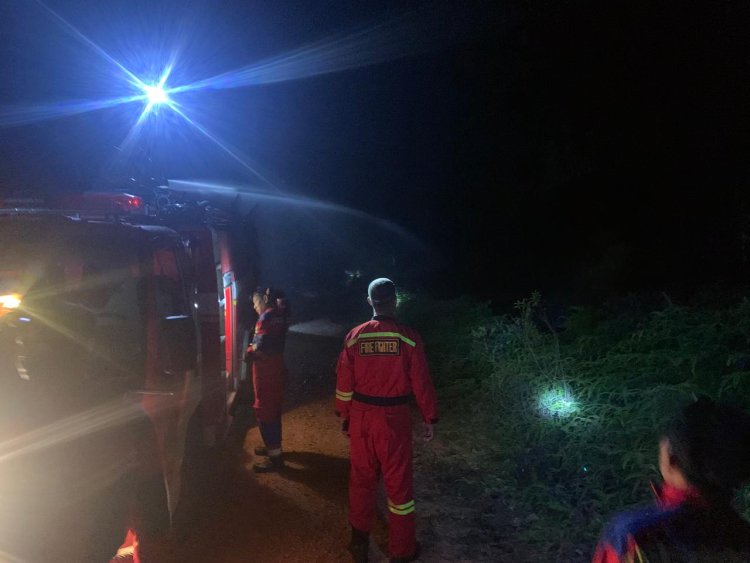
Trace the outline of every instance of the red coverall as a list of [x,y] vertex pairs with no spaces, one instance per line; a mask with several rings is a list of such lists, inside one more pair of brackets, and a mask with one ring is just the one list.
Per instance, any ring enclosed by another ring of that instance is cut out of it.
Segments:
[[369,533],[374,514],[378,475],[382,471],[388,499],[390,532],[389,545],[392,558],[409,557],[416,551],[412,466],[412,439],[410,399],[413,394],[425,423],[436,423],[438,419],[436,398],[421,338],[416,331],[386,316],[376,316],[371,320],[356,327],[348,333],[338,360],[337,371],[336,410],[348,425],[351,442],[350,446],[349,519],[353,528]]
[[[285,318],[282,312],[272,308],[267,308],[259,317],[256,323],[253,341],[248,347],[246,357],[253,360],[252,369],[253,383],[255,398],[254,406],[257,420],[261,423],[271,423],[280,422],[281,417],[286,371],[283,354],[287,327]],[[270,448],[280,447],[280,435],[278,444],[265,444]]]

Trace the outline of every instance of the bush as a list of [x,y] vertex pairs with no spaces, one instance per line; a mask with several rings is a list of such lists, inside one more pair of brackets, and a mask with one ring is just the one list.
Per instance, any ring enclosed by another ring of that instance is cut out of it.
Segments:
[[479,369],[475,358],[472,358],[474,338],[473,332],[491,319],[492,315],[489,304],[477,302],[467,297],[446,301],[419,294],[399,294],[398,317],[418,329],[423,337],[429,357],[433,378],[438,386],[449,387],[454,384],[463,385],[466,381],[483,377],[483,370]]
[[[750,302],[746,299],[731,307],[720,308],[676,306],[666,298],[659,308],[642,308],[635,300],[629,308],[570,308],[565,327],[559,332],[545,319],[539,294],[517,302],[514,316],[491,316],[489,306],[466,298],[444,303],[413,295],[405,304],[402,316],[423,332],[442,405],[450,401],[457,419],[444,421],[456,448],[466,448],[460,458],[481,469],[482,489],[495,491],[533,516],[534,525],[523,529],[525,538],[559,548],[594,545],[603,524],[614,512],[634,504],[651,501],[648,480],[657,478],[657,434],[674,412],[700,393],[750,406]],[[743,492],[738,501],[747,512],[750,494]]]

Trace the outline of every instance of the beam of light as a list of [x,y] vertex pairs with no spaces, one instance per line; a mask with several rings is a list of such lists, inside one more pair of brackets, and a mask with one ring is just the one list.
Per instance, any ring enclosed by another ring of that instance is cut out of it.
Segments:
[[170,62],[165,68],[160,79],[159,79],[158,83],[154,85],[156,87],[160,89],[164,88],[169,77],[174,67],[174,63]]
[[276,194],[248,188],[240,188],[209,183],[174,180],[169,180],[170,187],[185,191],[209,191],[216,194],[239,195],[250,199],[293,206],[299,208],[308,215],[321,231],[328,233],[332,240],[349,251],[353,250],[345,239],[337,235],[331,227],[324,221],[312,214],[312,210],[323,210],[362,220],[384,230],[395,234],[401,239],[410,243],[414,248],[418,248],[424,255],[442,261],[443,257],[433,248],[405,229],[395,223],[347,206],[303,197],[284,194],[276,187],[272,186]]
[[129,130],[125,137],[119,145],[119,149],[124,153],[128,153],[135,143],[137,141],[140,130],[144,122],[151,110],[150,104],[147,104],[132,127]]
[[346,334],[349,328],[340,324],[334,322],[328,319],[317,319],[309,321],[294,324],[289,327],[289,331],[295,333],[338,338],[343,338]]
[[65,30],[123,73],[126,80],[139,94],[101,101],[73,101],[0,110],[0,127],[25,124],[93,111],[135,101],[145,101],[144,108],[135,125],[126,138],[135,138],[139,128],[145,118],[161,105],[168,106],[243,166],[269,185],[273,185],[242,157],[205,128],[188,117],[170,98],[172,94],[203,88],[233,88],[305,78],[373,64],[396,58],[414,55],[429,50],[435,46],[438,33],[434,33],[436,22],[440,21],[439,10],[415,11],[346,35],[330,38],[256,64],[199,81],[189,85],[167,88],[166,83],[174,66],[173,57],[157,83],[146,83],[41,0],[34,0]]
[[[72,285],[66,284],[62,284],[34,291],[32,297],[36,300],[55,298],[70,291],[72,286],[77,290],[97,289],[103,287],[112,287],[123,280],[128,278],[130,274],[128,268],[112,269],[107,272],[91,277],[85,281]],[[35,275],[30,277],[22,286],[19,286],[19,293],[24,294],[28,293],[39,278]]]
[[[105,100],[84,100],[61,102],[30,106],[11,106],[0,110],[0,127],[16,126],[65,117],[113,107],[119,105],[148,99],[147,86],[129,70],[71,24],[64,18],[40,0],[35,1],[47,12],[69,33],[89,47],[106,61],[117,67],[125,76],[129,84],[141,92],[140,94],[126,96]],[[165,81],[171,70],[171,65],[158,85],[161,90]]]
[[24,560],[14,555],[0,549],[0,561],[7,563],[25,563]]
[[169,186],[179,191],[206,191],[219,194],[234,195],[238,194],[254,200],[285,204],[308,210],[321,210],[338,213],[366,221],[386,230],[394,233],[426,250],[435,252],[408,231],[394,222],[380,218],[357,209],[338,204],[305,197],[280,193],[274,194],[255,189],[244,187],[236,187],[204,182],[169,179]]
[[[206,88],[233,88],[305,78],[379,63],[391,59],[413,55],[428,50],[434,41],[426,30],[432,27],[423,15],[417,17],[415,12],[367,28],[345,36],[330,38],[250,66],[202,80],[189,85],[167,88],[166,83],[174,64],[169,63],[157,84],[147,84],[41,0],[34,0],[69,33],[89,47],[103,59],[117,67],[139,94],[101,101],[78,101],[54,103],[38,106],[12,107],[0,112],[0,127],[20,125],[108,108],[135,101],[145,101],[144,110],[139,118],[139,122],[160,105],[167,105],[174,109],[169,96],[185,91]],[[179,110],[179,114],[246,168],[266,182],[272,185],[242,158],[202,126],[198,125]]]
[[[90,346],[89,342],[67,327],[46,315],[43,310],[28,307],[21,303],[19,308],[22,312],[31,316],[43,325],[85,349],[95,357],[111,366],[119,372],[127,371],[111,357],[100,350],[94,349]],[[83,283],[77,285],[77,289],[84,290],[109,285],[128,276],[128,270],[117,270],[95,276]],[[61,294],[66,292],[67,288],[58,286],[34,293],[34,299],[37,300],[57,297]],[[64,306],[81,309],[92,315],[99,315],[105,310],[97,310],[86,307],[82,304],[63,301]]]
[[47,120],[56,119],[109,108],[124,104],[146,100],[145,93],[103,100],[85,100],[69,101],[36,105],[7,106],[0,108],[0,127],[11,127],[25,125]]
[[204,127],[189,117],[180,109],[176,103],[168,103],[169,107],[176,113],[206,137],[213,142],[246,169],[269,186],[277,190],[274,184],[249,164],[246,160],[231,149],[218,138]]
[[49,7],[41,0],[35,1],[50,14],[62,27],[76,38],[94,50],[100,56],[105,60],[111,63],[121,70],[129,80],[130,84],[140,89],[144,86],[143,82],[129,70],[71,24],[60,15]]
[[343,36],[335,36],[249,66],[230,71],[186,85],[173,88],[174,93],[205,88],[219,89],[236,88],[301,79],[373,65],[395,59],[418,55],[434,48],[437,44],[439,34],[434,32],[439,18],[435,10],[421,12],[412,12]]
[[[84,349],[94,357],[112,366],[119,372],[125,372],[125,369],[102,351],[91,346],[89,342],[73,331],[46,316],[41,311],[30,309],[23,309],[27,312],[43,325],[75,343]],[[92,312],[94,312],[83,306],[78,306],[82,309]]]
[[[100,102],[73,102],[49,105],[41,108],[26,108],[25,112],[11,111],[6,117],[5,122],[19,124],[71,115],[134,101],[144,101],[143,110],[121,144],[126,150],[137,138],[145,119],[160,107],[169,108],[256,177],[275,189],[274,184],[264,176],[242,155],[201,124],[191,118],[171,96],[182,92],[204,88],[234,88],[299,79],[375,64],[389,60],[418,54],[434,49],[438,44],[438,38],[444,35],[440,28],[447,14],[436,8],[416,10],[346,35],[338,35],[252,65],[228,72],[187,85],[167,87],[166,83],[175,64],[174,54],[157,83],[143,81],[41,0],[35,0],[63,29],[121,71],[127,83],[136,90],[138,94]],[[5,123],[0,109],[0,127]]]
[[[144,413],[137,398],[129,401],[118,398],[54,422],[0,443],[0,463],[62,444],[105,430],[121,426],[144,417]],[[167,408],[166,400],[162,410]]]

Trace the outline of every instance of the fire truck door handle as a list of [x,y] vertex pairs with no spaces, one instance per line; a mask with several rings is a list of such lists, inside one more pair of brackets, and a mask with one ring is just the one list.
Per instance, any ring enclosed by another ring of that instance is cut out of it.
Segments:
[[176,394],[170,391],[150,390],[145,390],[140,390],[132,391],[129,393],[134,395],[155,396],[168,396],[172,397]]

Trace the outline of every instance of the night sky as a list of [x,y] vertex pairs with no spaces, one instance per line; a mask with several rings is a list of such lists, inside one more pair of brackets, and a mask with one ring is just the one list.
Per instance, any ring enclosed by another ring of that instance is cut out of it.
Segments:
[[[688,292],[719,282],[741,285],[746,280],[750,237],[749,127],[750,123],[750,8],[743,2],[363,2],[179,2],[51,0],[47,5],[134,74],[156,77],[171,54],[178,53],[170,85],[190,83],[322,41],[366,30],[380,39],[372,50],[362,49],[360,60],[388,59],[334,73],[242,88],[199,90],[178,98],[192,117],[265,176],[265,183],[167,109],[151,120],[138,145],[154,169],[168,178],[260,187],[343,205],[395,222],[429,247],[411,253],[441,257],[423,270],[422,284],[444,292],[508,301],[535,291],[576,299],[636,290]],[[96,187],[112,170],[118,147],[142,109],[139,103],[53,120],[9,124],[22,106],[67,100],[104,99],[123,95],[120,71],[67,31],[40,4],[30,1],[0,3],[0,188],[7,191],[43,186],[61,190]],[[324,259],[335,270],[358,266],[352,257],[413,244],[366,223],[349,232],[328,214],[309,211],[349,254],[340,261]],[[286,239],[274,239],[275,265],[297,260],[305,266],[302,231],[280,211],[273,220]],[[392,260],[394,277],[420,263],[408,253]]]

